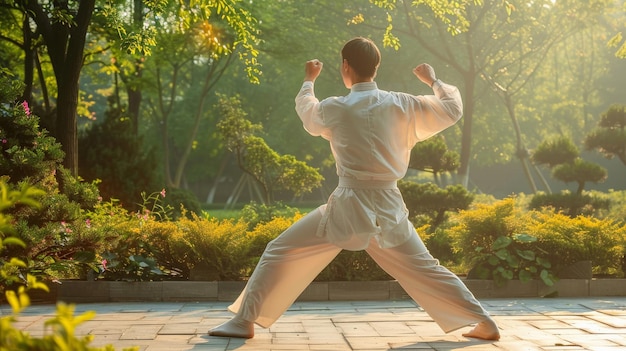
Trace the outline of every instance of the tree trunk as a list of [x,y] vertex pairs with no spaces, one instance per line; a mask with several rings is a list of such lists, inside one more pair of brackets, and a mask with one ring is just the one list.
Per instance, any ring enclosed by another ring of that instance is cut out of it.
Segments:
[[169,143],[168,120],[167,115],[164,115],[162,120],[161,131],[161,138],[164,167],[164,171],[165,181],[167,187],[175,187],[172,180],[171,175],[170,156]]
[[174,187],[180,187],[182,177],[188,160],[192,150],[195,139],[199,130],[201,118],[204,112],[204,106],[208,93],[210,90],[211,73],[210,70],[205,79],[205,80],[201,96],[199,98],[198,105],[196,109],[193,126],[190,132],[189,138],[181,156],[179,158],[176,169],[174,179]]
[[[128,113],[132,120],[133,135],[138,136],[139,134],[139,115],[142,98],[142,91],[133,84],[132,83],[130,88],[127,83],[128,105]],[[143,25],[145,13],[144,12],[145,7],[143,0],[134,0],[133,11],[133,25],[138,28]],[[140,80],[142,76],[143,66],[142,58],[140,58],[135,61],[135,72],[134,79]]]
[[585,183],[586,182],[578,182],[577,193],[578,196],[582,195],[584,189]]
[[57,100],[57,112],[56,139],[61,143],[65,156],[63,166],[69,170],[72,175],[77,175],[78,171],[78,154],[77,121],[77,116],[76,109],[78,102],[78,81],[73,82],[70,77],[59,77],[56,82],[59,89]]
[[537,188],[527,162],[528,160],[528,152],[522,140],[521,129],[515,114],[514,105],[512,101],[511,96],[505,89],[500,89],[500,93],[504,95],[505,104],[513,125],[515,131],[516,137],[516,155],[520,161],[525,175],[527,179],[532,190],[533,194],[537,193]]
[[207,196],[206,203],[209,204],[213,204],[215,196],[216,191],[219,186],[220,180],[225,169],[227,165],[230,160],[230,153],[225,153],[221,161],[217,171],[215,175],[213,184]]
[[158,91],[158,110],[160,114],[157,120],[157,124],[160,128],[161,146],[162,150],[163,168],[165,183],[167,187],[173,187],[173,184],[171,176],[169,139],[168,124],[170,112],[172,111],[172,106],[174,99],[177,84],[178,70],[175,66],[171,81],[172,83],[170,89],[170,97],[166,103],[163,93],[164,88],[161,81],[161,71],[158,67],[156,70],[156,76]]
[[[78,143],[76,123],[80,72],[82,68],[87,29],[90,23],[95,6],[95,0],[82,0],[74,17],[74,23],[70,28],[59,22],[51,23],[47,14],[39,3],[32,1],[26,3],[29,11],[37,25],[37,30],[41,32],[53,67],[58,89],[56,125],[54,129],[56,139],[60,142],[65,153],[64,166],[74,175],[78,175]],[[55,9],[72,12],[67,7],[67,3],[55,3]]]
[[[139,115],[140,107],[142,99],[142,91],[132,88],[127,88],[128,104],[128,114],[132,121],[133,135],[137,137],[139,136]],[[141,71],[137,73],[141,76]]]
[[232,62],[234,55],[228,55],[225,59],[225,64],[220,68],[218,67],[219,63],[219,60],[214,61],[205,74],[204,81],[200,96],[198,98],[193,127],[191,128],[189,137],[186,145],[178,160],[173,181],[173,186],[179,188],[183,177],[185,168],[193,148],[193,145],[199,130],[202,115],[204,114],[204,105],[209,94],[215,85]]
[[78,147],[77,124],[77,111],[80,73],[82,68],[84,55],[84,50],[87,32],[95,6],[95,0],[81,0],[75,20],[76,25],[71,27],[69,40],[67,47],[63,72],[62,76],[57,76],[57,84],[59,88],[57,103],[57,116],[58,132],[61,137],[63,148],[65,154],[64,165],[74,176],[78,175]]
[[29,24],[29,18],[25,15],[22,28],[23,34],[23,48],[25,56],[24,59],[24,78],[25,88],[22,96],[22,100],[31,103],[31,97],[33,85],[34,75],[35,51],[32,47],[32,35]]

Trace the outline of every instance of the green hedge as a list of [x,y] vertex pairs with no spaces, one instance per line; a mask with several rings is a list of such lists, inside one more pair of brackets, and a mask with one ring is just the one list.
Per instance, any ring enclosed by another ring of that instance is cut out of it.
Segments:
[[609,217],[602,219],[586,216],[571,217],[551,210],[535,211],[523,211],[516,203],[513,197],[490,204],[478,204],[473,209],[460,212],[456,219],[457,224],[451,228],[451,235],[454,239],[454,246],[463,261],[464,267],[479,278],[494,279],[501,282],[507,279],[523,279],[540,278],[550,285],[558,276],[558,272],[570,265],[579,261],[592,261],[593,274],[607,274],[618,277],[624,276],[624,258],[626,243],[626,225]]
[[[93,211],[87,213],[87,219],[65,224],[61,228],[80,240],[80,247],[94,249],[82,254],[82,269],[76,269],[77,263],[65,266],[62,260],[35,272],[35,267],[44,267],[47,261],[38,262],[36,257],[29,258],[34,273],[56,279],[93,279],[143,281],[166,280],[243,280],[250,276],[267,244],[301,217],[300,213],[269,218],[252,225],[243,219],[218,219],[210,216],[184,215],[177,219],[166,219],[156,211],[128,212],[111,202],[97,205]],[[623,261],[626,233],[625,224],[609,218],[601,219],[585,216],[572,217],[551,211],[526,211],[511,198],[488,204],[474,204],[471,209],[451,214],[447,224],[432,232],[426,232],[427,226],[419,227],[418,231],[434,255],[456,273],[462,274],[473,270],[474,277],[499,280],[514,279],[543,279],[548,283],[555,280],[563,267],[581,260],[592,260],[594,273],[619,277],[624,276]],[[364,252],[343,251],[316,279],[330,281],[359,281],[392,279]],[[43,231],[24,226],[21,236],[34,236],[27,242],[35,243]],[[46,245],[34,246],[42,249]]]

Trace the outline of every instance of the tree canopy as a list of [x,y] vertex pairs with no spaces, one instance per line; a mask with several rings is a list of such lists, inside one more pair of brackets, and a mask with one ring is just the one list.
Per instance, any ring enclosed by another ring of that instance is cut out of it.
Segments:
[[[459,155],[458,161],[447,159],[448,166],[437,165],[429,172],[458,172],[457,177],[467,189],[491,183],[480,169],[492,167],[510,167],[513,160],[521,160],[527,180],[535,169],[529,157],[542,142],[554,134],[571,136],[572,143],[620,159],[619,149],[611,153],[608,145],[591,144],[593,133],[606,132],[595,140],[619,140],[616,129],[599,126],[596,119],[613,104],[624,104],[620,77],[626,72],[625,61],[614,56],[623,51],[624,1],[592,0],[588,1],[460,0],[451,1],[363,0],[348,2],[283,0],[279,1],[205,0],[178,2],[164,0],[27,2],[3,0],[0,4],[0,60],[4,75],[25,83],[21,97],[41,119],[41,126],[59,141],[65,155],[64,166],[79,175],[89,173],[79,164],[77,135],[104,122],[104,115],[114,115],[135,141],[106,147],[120,147],[111,155],[158,155],[153,178],[163,186],[187,189],[205,199],[225,198],[243,170],[234,166],[218,129],[220,96],[238,98],[251,123],[264,125],[259,140],[277,155],[301,160],[324,176],[330,188],[336,182],[331,154],[326,141],[307,135],[293,109],[293,100],[301,84],[305,60],[317,58],[325,62],[325,70],[315,84],[319,98],[346,94],[339,72],[341,45],[353,36],[368,36],[380,45],[383,58],[377,77],[379,88],[420,94],[433,94],[409,73],[418,63],[431,62],[439,78],[460,88],[464,102],[464,119],[456,126],[445,131],[442,146]],[[606,184],[621,176],[611,169]],[[141,152],[124,152],[128,148],[142,148]],[[482,177],[472,177],[470,168]],[[85,147],[98,148],[94,141]]]

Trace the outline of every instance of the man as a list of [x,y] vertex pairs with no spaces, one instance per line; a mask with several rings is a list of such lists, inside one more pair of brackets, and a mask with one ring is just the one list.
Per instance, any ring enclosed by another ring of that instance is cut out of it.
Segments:
[[434,95],[422,96],[379,90],[374,80],[381,58],[379,50],[371,40],[359,37],[348,41],[342,49],[342,79],[350,93],[342,97],[330,97],[320,102],[314,95],[314,84],[324,65],[318,60],[307,61],[305,68],[305,80],[296,98],[296,111],[308,133],[328,140],[336,163],[339,184],[327,202],[298,221],[268,245],[243,292],[229,309],[237,314],[231,320],[209,331],[209,335],[248,338],[254,337],[254,323],[267,328],[276,321],[310,283],[342,249],[364,250],[387,272],[394,277],[409,295],[448,333],[471,324],[478,324],[464,336],[497,341],[500,336],[496,324],[458,277],[442,266],[429,253],[408,218],[408,212],[396,183],[405,175],[413,146],[456,123],[462,116],[462,102],[458,89],[437,79],[433,68],[427,64],[418,65],[413,71],[417,78],[434,89]]

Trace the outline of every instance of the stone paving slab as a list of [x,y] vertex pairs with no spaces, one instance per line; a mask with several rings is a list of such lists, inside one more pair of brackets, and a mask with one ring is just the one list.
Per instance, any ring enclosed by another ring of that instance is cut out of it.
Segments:
[[[461,335],[467,328],[448,334],[443,333],[422,309],[410,300],[392,301],[325,301],[297,302],[269,329],[255,327],[256,338],[246,340],[207,336],[208,329],[230,318],[226,302],[145,302],[83,303],[75,305],[77,315],[87,311],[96,311],[96,317],[78,326],[76,333],[80,336],[94,335],[92,346],[113,345],[117,351],[134,345],[142,351],[225,351],[229,350],[278,351],[328,351],[431,350],[461,350],[486,351],[490,350],[533,351],[537,350],[564,351],[590,350],[595,351],[611,351],[626,350],[626,297],[546,298],[480,299],[483,304],[500,326],[502,338],[496,343],[465,338]],[[55,305],[33,305],[19,316],[15,326],[36,336],[46,335],[44,322],[55,315]],[[10,306],[0,304],[0,316],[11,314]]]

